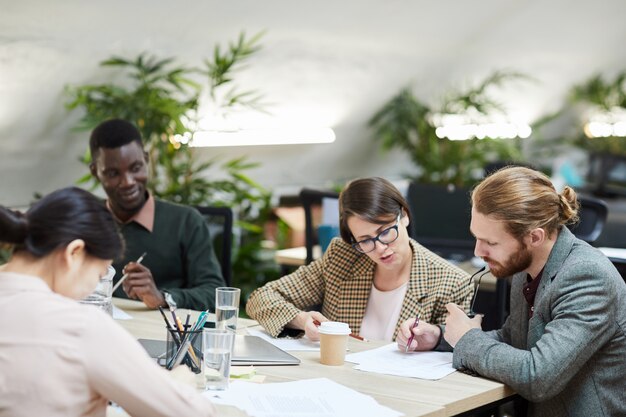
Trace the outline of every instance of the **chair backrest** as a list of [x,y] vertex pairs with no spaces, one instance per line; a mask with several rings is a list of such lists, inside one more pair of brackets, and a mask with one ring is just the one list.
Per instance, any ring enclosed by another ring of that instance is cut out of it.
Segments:
[[233,211],[227,207],[197,206],[195,208],[202,214],[206,221],[210,231],[214,249],[220,263],[223,277],[227,286],[232,286],[232,263],[231,261],[232,253]]
[[576,224],[569,226],[570,230],[579,238],[589,243],[595,242],[601,234],[607,218],[608,212],[608,205],[603,201],[593,197],[579,195],[578,197],[580,205],[579,215],[580,221]]
[[303,188],[299,194],[300,200],[304,209],[305,217],[305,238],[306,258],[305,263],[308,264],[313,260],[313,246],[318,243],[317,233],[316,233],[312,211],[314,206],[321,206],[323,198],[339,198],[339,193],[333,191],[315,190],[316,189]]
[[411,225],[409,229],[409,235],[421,244],[444,258],[460,261],[466,260],[472,257],[475,244],[475,240],[469,230],[471,215],[471,209],[469,189],[460,187],[448,187],[440,185],[417,183],[413,182],[409,185],[407,199],[411,213]]

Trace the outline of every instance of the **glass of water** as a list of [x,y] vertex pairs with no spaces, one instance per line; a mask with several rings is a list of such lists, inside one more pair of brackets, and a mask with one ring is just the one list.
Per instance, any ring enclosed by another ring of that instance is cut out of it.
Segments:
[[96,287],[92,293],[83,299],[79,301],[81,303],[96,306],[112,316],[112,281],[115,274],[115,270],[112,266],[108,266],[107,274],[100,279]]
[[237,327],[237,320],[239,307],[240,289],[232,287],[218,287],[216,290],[216,328],[221,330],[228,329],[235,332]]
[[202,365],[205,382],[205,390],[224,390],[228,388],[231,362],[231,358],[234,341],[235,333],[229,330],[211,329],[204,328],[203,333],[203,358]]

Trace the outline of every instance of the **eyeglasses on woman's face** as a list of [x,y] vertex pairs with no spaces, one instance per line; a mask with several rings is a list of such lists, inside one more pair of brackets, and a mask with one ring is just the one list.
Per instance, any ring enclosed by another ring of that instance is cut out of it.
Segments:
[[359,241],[352,244],[352,247],[356,250],[362,253],[368,253],[372,251],[376,248],[376,243],[377,241],[385,245],[391,244],[398,238],[399,234],[398,228],[401,215],[399,214],[396,221],[395,225],[392,226],[381,231],[377,236]]

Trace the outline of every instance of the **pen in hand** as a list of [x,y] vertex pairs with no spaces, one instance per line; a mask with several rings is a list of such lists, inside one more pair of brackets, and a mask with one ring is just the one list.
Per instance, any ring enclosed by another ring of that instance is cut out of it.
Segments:
[[419,325],[420,317],[420,313],[417,313],[415,320],[412,326],[411,325],[411,334],[407,342],[406,348],[405,349],[405,353],[407,353],[411,344],[414,339],[414,334],[412,331],[415,328]]
[[[126,273],[121,278],[115,285],[112,289],[112,293],[116,292],[115,291],[129,275],[130,274]],[[140,264],[146,255],[146,252],[144,252],[137,260],[135,263]]]

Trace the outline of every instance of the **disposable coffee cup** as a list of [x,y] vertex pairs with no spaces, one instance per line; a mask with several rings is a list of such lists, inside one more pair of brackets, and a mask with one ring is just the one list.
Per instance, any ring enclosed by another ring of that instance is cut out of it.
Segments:
[[348,336],[351,332],[348,324],[340,322],[335,322],[325,321],[327,322],[322,322],[318,328],[320,335],[320,363],[327,365],[338,366],[344,364]]

